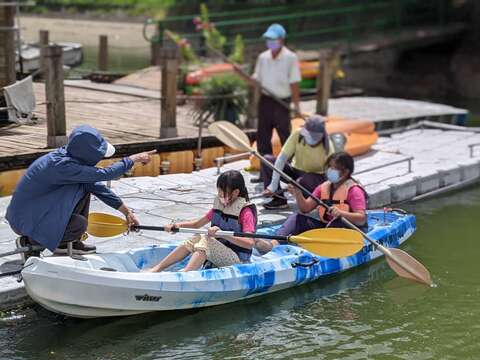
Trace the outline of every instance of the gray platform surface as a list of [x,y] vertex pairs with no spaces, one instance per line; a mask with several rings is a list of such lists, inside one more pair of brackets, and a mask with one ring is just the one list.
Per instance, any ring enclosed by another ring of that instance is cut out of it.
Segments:
[[[368,120],[376,122],[386,122],[406,119],[423,118],[432,118],[444,116],[461,115],[469,114],[467,110],[446,105],[422,101],[393,98],[375,97],[361,97],[347,97],[329,100],[329,114],[353,120]],[[316,113],[316,100],[302,102],[302,111],[310,113]]]
[[[386,137],[382,137],[369,154],[356,158],[356,171],[360,174],[353,176],[363,184],[369,194],[369,208],[375,208],[408,200],[414,197],[442,187],[480,178],[480,147],[474,151],[474,157],[470,157],[469,144],[480,143],[480,134],[467,131],[447,131],[432,129],[417,129]],[[142,224],[149,225],[162,225],[174,220],[182,220],[196,218],[203,214],[210,208],[216,191],[215,184],[217,176],[215,167],[190,174],[174,174],[155,177],[125,178],[112,182],[112,188],[136,213]],[[164,233],[145,231],[139,234],[131,234],[110,239],[90,238],[88,242],[97,246],[99,252],[112,251],[162,243],[177,243],[188,235],[172,235]],[[260,204],[265,200],[257,195],[262,192],[262,185],[252,185],[249,180],[253,175],[243,170],[249,163],[244,160],[225,165],[221,170],[234,169],[242,170],[246,179],[250,194],[254,196],[253,201],[259,205],[259,226],[265,226],[272,223],[283,222],[296,208],[290,199],[290,209],[279,211],[267,211]],[[0,278],[0,308],[10,308],[29,300],[21,283],[17,283],[14,277]],[[0,198],[0,253],[14,249],[15,234],[11,231],[4,218],[10,197]],[[414,157],[411,166],[412,172],[408,173],[408,162],[383,167],[377,170],[359,173],[374,167],[410,157]],[[0,259],[0,271],[11,270],[12,261],[18,261],[19,255]],[[119,214],[94,198],[91,205],[91,211],[101,211]]]

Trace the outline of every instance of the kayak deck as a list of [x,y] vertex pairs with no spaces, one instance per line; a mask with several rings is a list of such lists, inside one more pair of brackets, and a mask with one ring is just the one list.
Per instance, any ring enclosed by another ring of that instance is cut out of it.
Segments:
[[[240,300],[300,285],[322,277],[345,271],[383,255],[369,244],[365,244],[364,248],[353,256],[337,259],[319,257],[297,246],[285,245],[276,247],[270,252],[262,256],[253,255],[250,263],[235,265],[221,268],[203,269],[198,271],[182,272],[176,271],[185,266],[187,259],[162,273],[146,273],[140,271],[156,264],[175,248],[175,245],[152,246],[121,252],[87,255],[84,261],[67,257],[35,258],[29,259],[22,273],[27,291],[34,300],[50,310],[71,316],[82,317],[117,316],[146,312],[184,309],[216,305]],[[401,215],[387,212],[384,219],[383,212],[369,212],[369,235],[387,247],[397,247],[415,231],[415,217],[411,215]],[[277,227],[273,226],[268,228],[259,229],[259,232],[274,233]]]

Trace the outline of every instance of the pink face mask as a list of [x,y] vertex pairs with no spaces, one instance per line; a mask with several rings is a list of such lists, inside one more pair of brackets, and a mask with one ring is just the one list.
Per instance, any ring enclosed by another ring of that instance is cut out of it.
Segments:
[[227,206],[229,202],[229,199],[224,197],[219,197],[219,199],[220,203],[224,206]]
[[279,40],[267,40],[266,43],[267,48],[273,51],[277,50],[282,46]]

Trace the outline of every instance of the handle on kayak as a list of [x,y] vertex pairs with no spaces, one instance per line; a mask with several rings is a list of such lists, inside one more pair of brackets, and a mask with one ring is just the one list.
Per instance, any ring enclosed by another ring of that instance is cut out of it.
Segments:
[[[233,236],[237,237],[258,238],[274,240],[289,241],[289,236],[272,235],[253,233],[238,232],[228,231],[217,231],[215,235],[220,237],[225,236]],[[173,228],[172,231],[174,233],[180,232],[178,233],[201,234],[208,235],[208,229],[178,228]],[[130,229],[134,231],[140,230],[166,231],[165,227],[161,226],[132,225]]]
[[291,263],[291,265],[293,268],[300,267],[310,267],[318,263],[320,261],[316,258],[315,258],[310,261],[311,262],[306,263],[294,262],[296,263]]

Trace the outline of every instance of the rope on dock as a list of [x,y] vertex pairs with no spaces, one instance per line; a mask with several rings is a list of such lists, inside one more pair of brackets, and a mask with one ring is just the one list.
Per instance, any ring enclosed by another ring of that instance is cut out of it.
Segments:
[[[160,96],[157,98],[144,98],[136,100],[119,100],[107,101],[85,100],[65,100],[65,103],[94,104],[121,104],[134,103],[155,101],[159,101],[164,98]],[[227,99],[237,97],[244,94],[230,94],[228,95],[207,96],[199,95],[178,95],[176,99],[185,100],[204,100],[223,99]],[[49,102],[40,102],[35,104],[37,106],[45,105]],[[0,108],[0,111],[5,110],[14,109],[11,107],[4,108]]]

